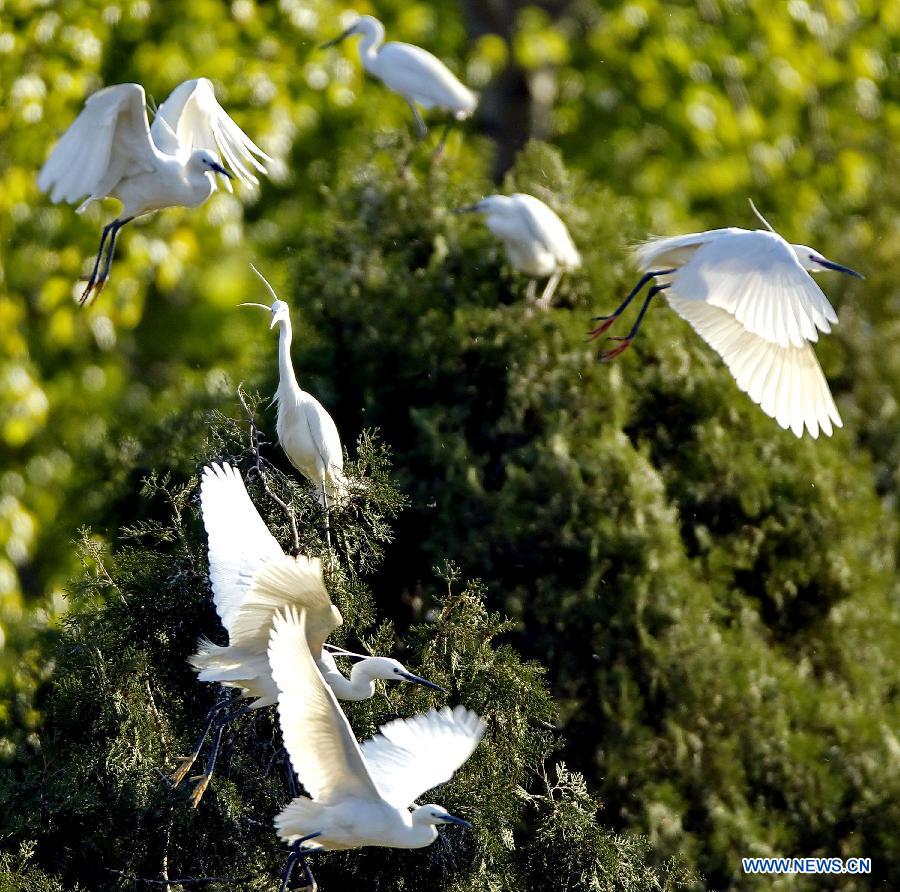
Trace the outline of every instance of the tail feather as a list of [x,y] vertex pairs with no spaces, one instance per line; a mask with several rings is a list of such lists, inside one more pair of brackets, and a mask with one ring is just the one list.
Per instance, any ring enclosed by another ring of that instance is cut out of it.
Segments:
[[[279,837],[289,845],[300,838],[322,830],[322,814],[323,808],[321,804],[305,797],[296,797],[274,818],[274,824]],[[304,848],[315,849],[322,848],[321,844],[316,840],[310,840],[304,844]]]

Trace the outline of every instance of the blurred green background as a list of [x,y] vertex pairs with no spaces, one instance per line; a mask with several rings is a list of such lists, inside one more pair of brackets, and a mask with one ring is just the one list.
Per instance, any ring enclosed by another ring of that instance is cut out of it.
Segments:
[[[41,728],[33,691],[52,670],[47,650],[77,567],[76,532],[85,525],[101,540],[135,515],[139,482],[152,467],[185,471],[193,420],[213,406],[233,414],[236,383],[274,388],[274,344],[261,318],[234,305],[263,296],[247,265],[257,261],[300,320],[294,358],[308,387],[332,409],[347,444],[372,423],[395,450],[401,487],[412,497],[377,591],[382,609],[401,622],[417,618],[419,585],[439,556],[486,580],[499,606],[519,621],[518,646],[547,665],[574,761],[608,800],[610,824],[648,832],[660,852],[685,851],[719,886],[732,882],[738,854],[896,854],[900,781],[900,631],[896,566],[900,444],[900,186],[900,2],[730,0],[518,3],[513,0],[356,3],[385,21],[389,36],[427,46],[483,96],[475,121],[454,133],[438,164],[422,149],[406,176],[398,161],[411,148],[406,103],[363,75],[352,42],[329,52],[315,47],[343,29],[349,9],[330,0],[56,3],[0,0],[0,746],[7,754]],[[866,273],[864,284],[822,277],[842,323],[816,347],[846,424],[831,441],[795,441],[738,393],[722,365],[672,313],[656,307],[636,348],[612,367],[599,367],[582,338],[592,315],[612,309],[636,278],[625,249],[640,237],[733,225],[751,227],[750,196],[782,234]],[[72,300],[114,203],[78,215],[37,193],[36,171],[87,95],[106,84],[137,80],[158,103],[183,79],[211,77],[222,105],[277,162],[256,195],[220,193],[198,211],[169,210],[124,229],[110,285],[87,310]],[[561,287],[558,311],[526,323],[520,310],[523,287],[483,228],[448,211],[493,190],[498,182],[535,192],[562,212],[585,259],[585,269]]]

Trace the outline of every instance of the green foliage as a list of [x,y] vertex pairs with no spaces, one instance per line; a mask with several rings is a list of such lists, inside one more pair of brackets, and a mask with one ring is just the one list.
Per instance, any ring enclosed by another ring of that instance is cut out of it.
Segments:
[[[208,877],[205,888],[271,889],[287,851],[275,838],[271,818],[287,802],[274,709],[253,712],[233,724],[211,786],[197,811],[189,808],[184,790],[173,791],[166,779],[220,692],[197,682],[186,662],[200,634],[221,635],[212,609],[195,484],[157,477],[147,480],[143,495],[157,506],[157,517],[122,531],[122,545],[107,555],[87,536],[81,545],[85,572],[72,594],[73,607],[64,624],[44,705],[46,719],[41,736],[22,746],[16,760],[0,781],[0,841],[20,855],[0,860],[0,888],[38,890],[64,888],[129,889],[135,881]],[[453,781],[435,794],[448,808],[475,821],[477,833],[448,832],[428,849],[412,853],[373,849],[322,856],[315,869],[323,888],[341,888],[352,882],[393,889],[516,890],[533,884],[550,865],[568,889],[594,889],[613,867],[641,880],[602,885],[604,889],[684,888],[695,879],[679,862],[655,868],[647,858],[647,845],[614,837],[595,824],[596,803],[583,791],[560,806],[554,793],[531,795],[528,790],[557,743],[552,732],[553,707],[539,666],[524,662],[507,642],[510,623],[485,609],[485,592],[475,584],[459,588],[456,571],[446,568],[447,592],[429,592],[435,612],[405,640],[404,662],[449,688],[451,703],[463,703],[487,718],[488,735]],[[385,448],[369,433],[359,440],[357,461],[347,470],[352,504],[330,518],[335,549],[326,560],[329,587],[346,620],[341,633],[387,654],[399,644],[389,624],[375,626],[371,602],[358,568],[377,565],[388,527],[402,500],[390,482]],[[326,555],[321,514],[314,494],[267,464],[257,473],[255,452],[240,445],[237,423],[222,416],[211,418],[210,453],[241,467],[264,517],[286,547],[291,544],[283,510],[266,494],[273,491],[293,509],[302,552]],[[396,715],[406,716],[435,704],[435,695],[418,686],[392,685],[368,701],[344,704],[355,730],[365,737]],[[580,837],[570,847],[566,839],[575,827]],[[562,848],[571,849],[565,863],[557,863]],[[532,830],[530,811],[543,821]]]

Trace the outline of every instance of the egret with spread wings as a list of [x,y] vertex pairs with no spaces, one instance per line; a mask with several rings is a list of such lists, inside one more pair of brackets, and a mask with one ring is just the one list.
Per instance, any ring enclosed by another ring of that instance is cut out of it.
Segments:
[[480,716],[461,706],[430,711],[407,719],[395,720],[381,727],[378,735],[359,745],[330,687],[325,684],[308,645],[306,612],[292,607],[275,615],[269,648],[271,671],[279,690],[277,715],[293,769],[311,798],[295,797],[274,820],[278,835],[293,848],[280,886],[284,892],[297,862],[302,862],[311,886],[316,887],[302,856],[309,850],[343,850],[367,845],[410,849],[428,846],[438,838],[437,827],[444,824],[472,825],[438,805],[428,804],[409,809],[423,793],[449,780],[474,751],[486,728]]
[[[515,193],[508,196],[491,195],[472,205],[456,209],[458,213],[485,213],[487,228],[503,242],[510,265],[517,271],[533,277],[550,277],[537,304],[542,309],[547,309],[563,273],[581,267],[581,258],[563,221],[546,203],[526,193]],[[534,281],[529,284],[529,300],[533,299]]]
[[[196,207],[204,203],[217,188],[215,174],[224,175],[226,188],[230,191],[232,177],[252,186],[258,183],[253,170],[266,173],[263,161],[272,161],[232,120],[216,99],[212,83],[204,77],[181,83],[157,111],[152,127],[148,123],[144,87],[133,82],[107,87],[90,96],[80,114],[60,139],[38,175],[38,186],[55,202],[79,203],[78,212],[106,197],[118,198],[123,205],[119,216],[104,227],[95,263],[81,298],[82,304],[104,287],[109,277],[119,230],[136,217],[172,206]],[[234,173],[223,167],[222,159]],[[107,255],[102,269],[104,247]]]
[[[367,657],[325,644],[327,637],[343,622],[325,587],[320,560],[304,556],[290,557],[284,553],[253,504],[239,473],[227,463],[205,466],[201,486],[201,507],[209,544],[209,572],[215,607],[230,640],[227,646],[216,645],[204,637],[190,661],[202,681],[237,689],[243,700],[252,702],[236,709],[229,700],[213,708],[193,752],[185,757],[172,779],[176,785],[181,782],[197,758],[205,738],[215,726],[216,732],[206,767],[192,796],[197,805],[211,778],[224,725],[246,711],[275,704],[278,695],[267,656],[269,635],[275,611],[288,605],[304,607],[307,617],[306,632],[308,645],[324,678],[339,698],[350,700],[369,699],[375,692],[374,680],[414,682],[442,692],[441,687],[409,672],[400,662],[389,658]],[[337,667],[334,655],[358,658],[347,679]]]
[[811,344],[817,341],[819,332],[829,333],[838,316],[810,274],[831,270],[862,278],[858,272],[829,260],[809,246],[789,244],[753,209],[768,229],[751,231],[735,227],[647,241],[635,250],[637,264],[644,272],[642,279],[612,315],[595,317],[602,322],[590,334],[594,338],[608,330],[646,283],[655,278],[658,283],[649,290],[634,325],[625,337],[611,338],[620,344],[600,354],[606,362],[621,354],[633,341],[653,297],[664,290],[669,303],[723,359],[741,389],[782,427],[801,437],[805,428],[814,439],[821,432],[828,436],[843,423]]
[[[388,88],[406,99],[414,118],[418,138],[423,139],[427,133],[427,128],[417,106],[427,109],[436,108],[448,111],[455,120],[463,120],[471,116],[477,105],[477,97],[434,55],[417,46],[400,42],[385,42],[385,28],[379,20],[369,15],[362,15],[337,38],[326,43],[323,47],[333,46],[354,35],[362,35],[359,47],[360,56],[364,69],[382,81]],[[440,142],[442,147],[448,133],[446,128]]]

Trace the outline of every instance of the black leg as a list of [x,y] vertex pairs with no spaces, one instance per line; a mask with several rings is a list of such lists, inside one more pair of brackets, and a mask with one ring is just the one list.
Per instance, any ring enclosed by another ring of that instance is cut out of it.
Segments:
[[300,838],[292,844],[290,853],[282,875],[282,883],[279,892],[286,892],[296,865],[299,861],[303,869],[308,888],[315,892],[317,885],[314,877],[306,861],[305,854],[302,847],[303,843],[321,836],[321,832],[316,832]]
[[589,337],[593,339],[605,332],[624,311],[644,286],[648,282],[656,276],[670,274],[676,271],[675,269],[666,269],[662,270],[650,271],[643,275],[637,284],[617,309],[611,315],[594,317],[594,321],[602,321],[602,324],[594,329],[589,333]]
[[106,240],[110,232],[115,226],[116,221],[112,221],[103,228],[99,247],[91,274],[88,280],[84,291],[80,299],[80,304],[84,305],[93,290],[96,280]]
[[428,129],[421,114],[418,109],[412,101],[407,100],[409,106],[413,114],[416,132],[416,137],[419,142],[425,138],[428,132]]
[[216,724],[216,732],[213,744],[210,750],[205,771],[197,777],[197,783],[191,795],[191,801],[194,808],[198,807],[200,801],[211,780],[226,725],[231,723],[251,711],[251,706],[246,706],[230,714],[226,713]]
[[223,710],[229,708],[232,703],[228,700],[223,700],[214,705],[209,711],[203,730],[198,738],[195,746],[191,753],[187,756],[180,757],[182,765],[171,775],[172,786],[176,787],[184,778],[198,757],[202,747],[212,727],[217,714]]
[[634,324],[626,337],[611,337],[607,339],[621,342],[619,347],[601,353],[599,357],[601,361],[609,361],[619,355],[630,346],[634,338],[639,330],[644,317],[653,298],[659,293],[670,287],[669,283],[664,285],[657,285],[650,289]]
[[438,143],[432,155],[432,161],[438,160],[441,156],[445,148],[446,142],[454,123],[454,119],[450,118],[445,125]]
[[120,229],[134,218],[126,218],[118,221],[113,221],[116,225],[111,234],[110,243],[108,248],[106,261],[103,272],[97,283],[97,289],[100,290],[104,287],[109,277],[115,249],[116,242]]

